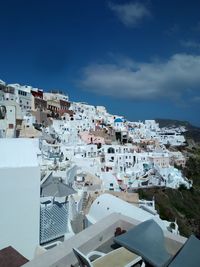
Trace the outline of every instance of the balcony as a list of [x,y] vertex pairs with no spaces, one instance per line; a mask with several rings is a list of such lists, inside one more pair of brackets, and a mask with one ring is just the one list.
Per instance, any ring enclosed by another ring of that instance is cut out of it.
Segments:
[[[78,263],[72,250],[74,247],[79,249],[86,254],[93,250],[98,250],[107,253],[112,250],[111,245],[117,226],[124,230],[128,230],[138,224],[138,221],[122,215],[118,213],[113,213],[97,223],[87,228],[81,232],[76,235],[65,241],[61,244],[47,251],[43,254],[36,257],[36,258],[24,265],[26,267],[45,267],[49,266],[56,267],[69,267]],[[182,236],[174,235],[169,232],[164,232],[165,238],[166,248],[170,254],[175,254],[179,249],[185,243],[186,239]]]

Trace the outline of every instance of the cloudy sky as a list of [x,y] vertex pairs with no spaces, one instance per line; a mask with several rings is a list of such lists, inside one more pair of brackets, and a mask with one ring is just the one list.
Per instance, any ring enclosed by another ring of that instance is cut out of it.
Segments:
[[0,29],[0,78],[8,83],[16,83],[27,84],[47,90],[56,89],[64,90],[73,101],[82,101],[97,105],[105,105],[111,113],[124,115],[129,120],[140,120],[158,118],[171,118],[189,121],[200,126],[200,16],[200,2],[196,0],[140,0],[136,1],[116,0],[50,0],[19,1],[1,0]]

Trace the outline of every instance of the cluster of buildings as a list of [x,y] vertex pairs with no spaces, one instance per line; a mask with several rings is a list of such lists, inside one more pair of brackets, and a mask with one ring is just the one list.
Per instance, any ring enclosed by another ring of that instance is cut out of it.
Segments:
[[177,222],[169,222],[161,219],[155,207],[155,201],[140,200],[136,192],[137,188],[160,187],[166,187],[177,189],[182,185],[189,189],[192,185],[192,181],[185,177],[175,166],[185,166],[186,160],[182,153],[169,147],[185,146],[185,140],[183,134],[186,128],[162,128],[153,120],[147,120],[143,122],[132,122],[127,120],[122,116],[109,114],[104,106],[95,106],[80,102],[71,102],[68,96],[58,91],[46,92],[41,89],[15,84],[7,84],[0,80],[0,179],[1,183],[0,192],[0,210],[1,214],[0,241],[0,250],[11,245],[29,260],[45,252],[66,242],[91,225],[95,225],[116,213],[140,222],[153,218],[161,227],[165,231],[178,235],[179,234]]

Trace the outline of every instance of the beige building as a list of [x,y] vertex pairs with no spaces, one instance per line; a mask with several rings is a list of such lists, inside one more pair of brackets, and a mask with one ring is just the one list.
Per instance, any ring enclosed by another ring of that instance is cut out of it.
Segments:
[[165,168],[169,167],[170,163],[170,158],[168,154],[166,153],[152,153],[148,156],[150,161],[154,166],[156,165],[160,167]]
[[174,164],[180,166],[185,167],[186,161],[186,159],[181,152],[177,151],[175,152],[170,152],[171,159],[169,160],[171,160],[171,164],[174,165]]

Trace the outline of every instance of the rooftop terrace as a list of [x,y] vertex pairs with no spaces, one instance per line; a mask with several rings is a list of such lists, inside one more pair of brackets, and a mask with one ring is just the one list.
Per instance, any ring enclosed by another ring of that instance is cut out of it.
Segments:
[[[38,256],[33,260],[22,266],[30,267],[69,267],[78,263],[73,252],[71,248],[78,248],[82,252],[86,254],[91,251],[95,250],[99,250],[103,252],[108,252],[112,250],[111,246],[115,231],[118,226],[122,229],[127,230],[136,226],[139,222],[129,217],[124,216],[118,213],[113,213],[95,224],[87,228],[81,232],[67,240],[61,244],[47,251],[43,254]],[[175,254],[185,242],[186,238],[176,235],[171,234],[171,233],[166,231],[165,233],[164,231],[166,248],[171,255]]]

